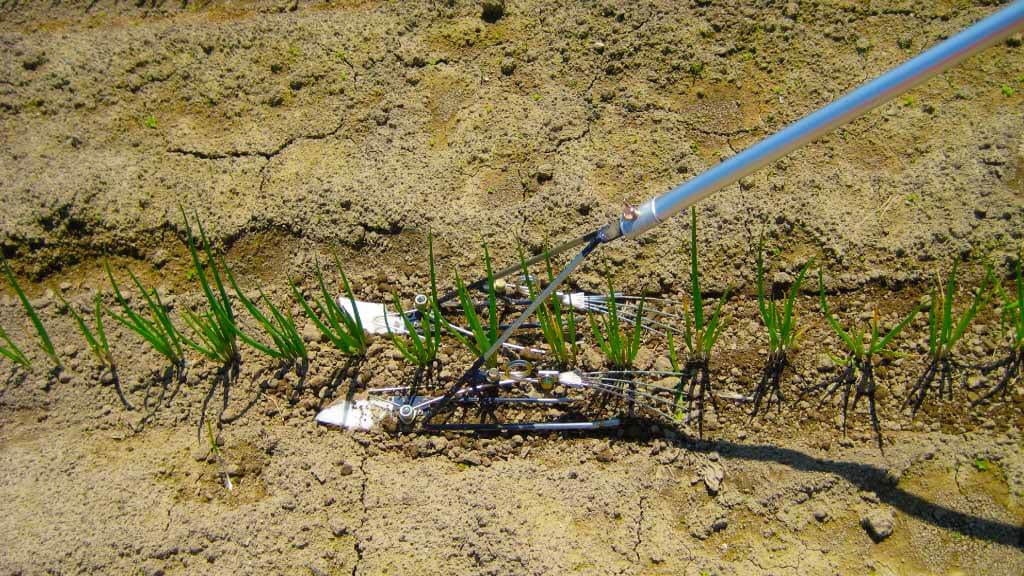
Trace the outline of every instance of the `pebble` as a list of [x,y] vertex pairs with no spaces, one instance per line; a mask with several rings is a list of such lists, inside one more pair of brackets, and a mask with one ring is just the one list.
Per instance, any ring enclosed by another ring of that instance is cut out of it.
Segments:
[[307,321],[304,326],[302,332],[303,339],[307,342],[320,341],[322,334],[316,324],[311,321]]
[[880,542],[886,539],[893,533],[895,520],[892,512],[887,510],[877,510],[867,514],[861,518],[861,524],[875,542]]
[[537,168],[536,175],[537,181],[541,183],[551,180],[553,178],[554,170],[553,165],[545,163],[541,165]]

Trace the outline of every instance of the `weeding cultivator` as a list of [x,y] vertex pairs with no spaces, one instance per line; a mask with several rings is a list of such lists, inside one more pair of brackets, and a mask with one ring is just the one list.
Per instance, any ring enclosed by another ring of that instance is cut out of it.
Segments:
[[[642,332],[647,331],[671,338],[675,334],[690,340],[718,337],[718,311],[704,319],[698,296],[688,307],[674,302],[613,293],[607,295],[559,292],[562,283],[596,248],[620,238],[633,239],[709,195],[847,123],[1024,28],[1024,1],[1018,1],[761,141],[681,185],[636,207],[627,205],[617,219],[603,227],[493,274],[487,258],[488,277],[465,286],[458,280],[459,289],[438,298],[432,273],[432,294],[418,296],[415,309],[407,311],[342,296],[337,302],[370,333],[408,336],[421,352],[431,336],[439,341],[442,331],[465,341],[477,352],[477,360],[444,392],[426,390],[420,382],[397,387],[366,390],[367,399],[341,401],[316,416],[320,423],[364,430],[378,424],[448,430],[588,430],[619,426],[622,416],[650,416],[676,422],[703,417],[704,399],[752,402],[745,396],[710,393],[710,384],[693,386],[706,378],[707,348],[688,346],[695,355],[686,366],[704,366],[703,376],[688,373],[690,369],[667,371],[634,371],[628,362],[613,361],[617,370],[606,372],[559,371],[556,351],[517,344],[510,339],[517,330],[557,329],[566,345],[575,347],[577,312],[589,322],[604,322],[604,332],[591,325],[595,335],[605,334],[609,340],[598,342],[603,351],[634,355]],[[528,272],[530,266],[548,261],[550,274],[542,290]],[[557,275],[550,272],[550,257],[579,250]],[[446,319],[460,305],[470,326],[460,326]],[[509,323],[497,321],[499,301],[504,312],[515,311]],[[481,325],[475,309],[487,309],[488,326]],[[498,363],[498,350],[507,351],[508,361]],[[479,290],[486,298],[476,301],[468,295]],[[692,280],[697,287],[695,252]],[[553,312],[560,318],[550,323]],[[620,331],[620,323],[631,326]]]

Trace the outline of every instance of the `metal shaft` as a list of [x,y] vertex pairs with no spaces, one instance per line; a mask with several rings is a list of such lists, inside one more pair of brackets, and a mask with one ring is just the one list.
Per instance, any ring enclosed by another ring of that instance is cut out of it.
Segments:
[[1019,0],[952,37],[792,124],[683,184],[653,199],[603,228],[605,240],[621,237],[634,238],[709,195],[864,114],[1024,28],[1024,0]]

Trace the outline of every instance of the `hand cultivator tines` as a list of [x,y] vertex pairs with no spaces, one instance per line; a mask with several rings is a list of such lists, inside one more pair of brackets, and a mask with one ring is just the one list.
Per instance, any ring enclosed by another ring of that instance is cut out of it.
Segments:
[[[467,285],[456,276],[457,289],[438,299],[432,272],[432,296],[419,298],[418,309],[404,315],[378,304],[339,299],[339,305],[360,317],[367,332],[409,334],[413,344],[422,346],[427,326],[442,326],[473,350],[478,359],[441,395],[421,398],[411,386],[371,391],[373,396],[392,394],[388,397],[347,402],[328,408],[317,417],[321,422],[361,428],[392,415],[401,422],[429,428],[531,430],[593,429],[618,425],[618,418],[591,419],[575,417],[588,398],[615,399],[629,410],[676,420],[680,400],[691,401],[678,385],[644,382],[646,376],[687,377],[702,416],[704,396],[715,399],[707,373],[707,354],[720,327],[704,323],[695,301],[691,324],[684,308],[677,317],[670,306],[654,313],[653,306],[643,311],[645,300],[614,293],[609,296],[557,292],[564,281],[598,246],[622,238],[633,239],[705,197],[826,134],[1024,28],[1024,1],[1018,1],[730,158],[685,183],[637,207],[627,205],[619,218],[599,229],[495,273],[486,254],[487,277]],[[510,343],[510,336],[522,327],[535,327],[575,345],[575,312],[607,314],[606,333],[621,336],[618,319],[670,337],[681,322],[693,361],[703,365],[703,373],[647,374],[625,370],[605,375],[529,368],[513,361],[504,373],[499,370],[495,355],[502,349],[536,359],[544,351]],[[549,274],[547,285],[537,293],[528,280],[525,295],[519,286],[511,287],[502,280],[544,260],[572,250],[580,250],[557,275]],[[564,408],[563,419],[546,422],[497,422],[499,412],[531,407]],[[461,326],[436,316],[460,306],[467,325]],[[474,408],[480,423],[453,422],[452,417]],[[507,324],[498,317],[498,301],[506,313],[513,303],[518,314]],[[488,297],[483,304],[471,300],[469,292],[483,289]],[[871,395],[871,381],[858,386],[857,395]],[[759,391],[759,398],[777,391],[771,381]],[[692,282],[698,287],[695,250]],[[525,324],[530,317],[537,317],[538,325]],[[870,349],[879,344],[873,336]]]
[[[366,430],[379,422],[387,422],[390,427],[412,427],[422,422],[424,428],[439,430],[499,431],[588,430],[616,427],[622,422],[617,416],[593,420],[577,418],[584,412],[606,412],[624,407],[629,415],[647,415],[685,423],[689,418],[680,410],[687,398],[679,385],[683,373],[654,371],[581,372],[538,369],[530,362],[522,359],[509,362],[506,371],[495,369],[477,371],[470,384],[462,388],[448,401],[454,412],[476,412],[480,422],[424,422],[445,397],[417,395],[414,385],[367,389],[369,399],[335,404],[316,416],[321,423]],[[565,416],[550,422],[500,421],[505,415],[530,417],[525,412],[532,408],[544,409],[559,408]],[[723,393],[720,398],[738,402],[749,402],[750,398],[737,394]]]

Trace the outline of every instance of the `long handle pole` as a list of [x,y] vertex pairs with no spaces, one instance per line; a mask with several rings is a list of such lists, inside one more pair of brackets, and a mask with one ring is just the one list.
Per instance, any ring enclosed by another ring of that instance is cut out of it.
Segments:
[[707,196],[847,123],[1011,35],[1024,27],[1024,0],[1019,0],[982,20],[963,31],[781,130],[677,187],[648,201],[636,209],[628,208],[618,220],[604,227],[600,232],[605,242],[619,237],[634,238]]

